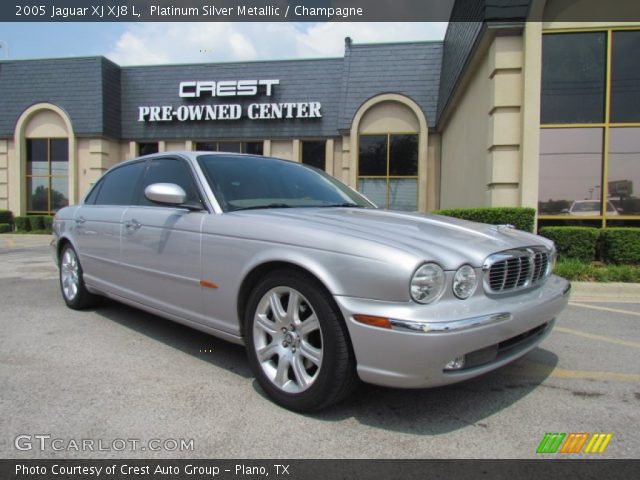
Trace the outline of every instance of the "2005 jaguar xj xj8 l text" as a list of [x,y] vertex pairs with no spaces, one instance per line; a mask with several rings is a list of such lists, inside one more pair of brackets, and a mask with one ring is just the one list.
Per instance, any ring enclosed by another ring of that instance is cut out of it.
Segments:
[[249,362],[262,388],[279,404],[297,411],[314,411],[332,404],[346,396],[360,379],[374,384],[407,388],[437,386],[465,380],[507,364],[535,347],[551,330],[554,320],[568,301],[569,283],[551,273],[555,257],[552,241],[505,226],[489,226],[438,216],[380,210],[359,194],[319,170],[288,161],[248,155],[175,152],[138,158],[115,166],[96,183],[81,204],[59,210],[54,220],[54,254],[59,266],[62,295],[69,308],[87,307],[103,295],[246,346]]

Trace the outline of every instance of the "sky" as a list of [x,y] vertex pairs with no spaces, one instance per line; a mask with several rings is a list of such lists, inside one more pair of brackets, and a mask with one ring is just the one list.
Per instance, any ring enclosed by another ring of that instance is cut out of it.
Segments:
[[343,22],[309,23],[278,22],[242,23],[203,22],[199,23],[106,23],[0,23],[0,59],[16,59],[103,55],[121,65],[270,60],[300,58],[341,57],[344,53],[344,38],[349,35],[355,43],[443,40],[447,23],[347,23]]

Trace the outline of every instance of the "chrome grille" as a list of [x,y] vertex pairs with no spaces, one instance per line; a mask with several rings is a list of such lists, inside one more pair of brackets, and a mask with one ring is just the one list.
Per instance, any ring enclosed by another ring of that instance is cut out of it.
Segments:
[[488,257],[483,267],[485,288],[489,293],[506,293],[528,288],[537,285],[545,279],[549,260],[549,252],[542,247],[531,247],[521,249],[511,250],[494,254]]

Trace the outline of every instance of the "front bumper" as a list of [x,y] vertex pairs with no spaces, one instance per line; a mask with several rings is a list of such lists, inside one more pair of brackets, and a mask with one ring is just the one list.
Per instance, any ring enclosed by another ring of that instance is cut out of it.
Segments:
[[[508,296],[492,297],[478,295],[465,301],[455,299],[443,300],[426,306],[413,303],[395,303],[341,296],[335,297],[347,323],[358,366],[358,374],[363,381],[379,385],[404,388],[422,388],[448,384],[472,378],[500,367],[524,355],[542,341],[551,330],[556,317],[568,303],[570,283],[553,274],[543,285],[530,291]],[[357,322],[353,315],[372,315],[391,319],[392,329],[379,328]],[[467,366],[459,370],[445,370],[445,365],[457,356],[465,356]]]

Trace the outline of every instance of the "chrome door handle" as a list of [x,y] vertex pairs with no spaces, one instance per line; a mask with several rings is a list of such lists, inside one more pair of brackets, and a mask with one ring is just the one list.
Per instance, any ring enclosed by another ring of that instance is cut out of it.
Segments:
[[83,216],[74,219],[74,220],[77,225],[82,224],[83,224],[87,221],[86,220]]
[[125,228],[129,229],[130,230],[136,230],[140,228],[142,226],[137,220],[133,219],[124,223]]

